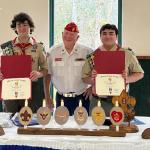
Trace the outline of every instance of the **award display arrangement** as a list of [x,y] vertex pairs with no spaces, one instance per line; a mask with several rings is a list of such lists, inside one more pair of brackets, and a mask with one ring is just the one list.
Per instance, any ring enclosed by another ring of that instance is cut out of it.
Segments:
[[[65,128],[65,124],[66,124],[69,118],[69,112],[64,103],[62,99],[61,102],[61,106],[60,106],[55,110],[54,115],[55,122],[60,126],[56,128],[49,128],[48,125],[46,129],[45,126],[50,120],[50,110],[47,110],[50,108],[46,108],[45,105],[45,103],[37,112],[38,120],[40,125],[42,125],[42,127],[27,127],[27,126],[29,123],[32,116],[32,115],[29,109],[23,110],[27,107],[22,108],[24,115],[25,113],[27,118],[28,116],[28,121],[26,118],[26,123],[25,123],[20,120],[24,127],[22,127],[18,128],[17,133],[20,134],[25,134],[44,135],[73,135],[92,136],[104,136],[119,137],[123,137],[127,134],[123,131],[116,130],[118,131],[116,131],[108,129],[100,129],[100,126],[102,126],[105,120],[105,113],[99,101],[98,104],[92,111],[92,115],[93,125],[94,123],[97,127],[97,128],[92,130],[90,129],[84,128],[84,123],[85,125],[88,120],[88,114],[86,110],[82,105],[82,101],[79,101],[79,106],[75,109],[74,114],[74,121],[77,123],[78,127],[76,128]],[[42,114],[41,112],[42,110]],[[44,114],[44,118],[43,116]],[[47,116],[47,120],[46,118]]]

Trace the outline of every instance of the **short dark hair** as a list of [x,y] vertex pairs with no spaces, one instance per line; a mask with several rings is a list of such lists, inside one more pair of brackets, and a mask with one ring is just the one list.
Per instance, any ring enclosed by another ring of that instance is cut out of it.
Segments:
[[117,27],[113,24],[106,24],[102,26],[100,30],[100,36],[102,32],[103,31],[107,29],[114,30],[116,35],[118,35],[118,31]]
[[[30,33],[32,33],[33,32],[35,27],[32,19],[28,14],[22,12],[20,13],[15,15],[12,21],[11,22],[10,28],[11,27],[14,31],[16,27],[16,22],[25,23],[23,22],[27,21],[30,27]],[[17,34],[18,34],[16,30],[15,32]]]

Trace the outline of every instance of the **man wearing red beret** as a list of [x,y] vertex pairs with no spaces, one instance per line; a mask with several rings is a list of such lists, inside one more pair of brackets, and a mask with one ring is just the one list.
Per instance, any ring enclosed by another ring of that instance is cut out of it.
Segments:
[[89,112],[89,98],[87,98],[87,94],[88,84],[83,83],[81,76],[82,67],[85,61],[87,55],[91,53],[92,51],[93,50],[83,45],[77,43],[77,41],[79,37],[79,31],[77,26],[73,21],[65,26],[62,36],[63,43],[52,47],[49,52],[48,61],[49,68],[48,75],[45,79],[45,90],[47,103],[52,104],[52,99],[50,98],[49,91],[49,85],[51,80],[53,84],[57,90],[56,97],[56,107],[60,106],[61,102],[61,98],[62,99],[64,100],[64,104],[68,109],[71,115],[75,114],[74,113],[75,108],[79,105],[79,101],[81,98],[82,102],[82,104]]

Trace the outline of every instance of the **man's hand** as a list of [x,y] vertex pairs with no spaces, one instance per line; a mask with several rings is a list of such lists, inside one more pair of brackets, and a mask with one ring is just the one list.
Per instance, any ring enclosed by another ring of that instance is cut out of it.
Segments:
[[89,98],[90,99],[92,95],[92,87],[88,87],[90,88],[87,88],[85,92],[84,91],[83,96],[85,96],[85,100],[87,100]]
[[50,98],[46,98],[46,105],[49,109],[50,107],[51,112],[53,112],[54,104],[53,105],[53,100],[49,97]]
[[41,72],[37,71],[32,71],[30,74],[30,78],[33,82],[34,81],[43,76],[43,74]]
[[128,75],[126,70],[125,69],[122,73],[122,77],[124,78],[126,84],[127,82],[128,84]]
[[95,79],[97,75],[97,71],[93,69],[92,72],[92,74],[91,75],[93,81]]

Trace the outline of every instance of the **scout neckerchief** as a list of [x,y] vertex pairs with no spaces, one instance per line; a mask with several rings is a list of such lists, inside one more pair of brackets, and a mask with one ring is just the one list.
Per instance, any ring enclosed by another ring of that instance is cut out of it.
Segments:
[[[23,54],[24,56],[25,54],[25,49],[30,46],[32,46],[32,44],[30,43],[16,43],[17,37],[13,40],[13,45],[18,47],[22,50]],[[32,39],[34,44],[36,42],[34,38],[32,37],[31,36],[31,41]]]

